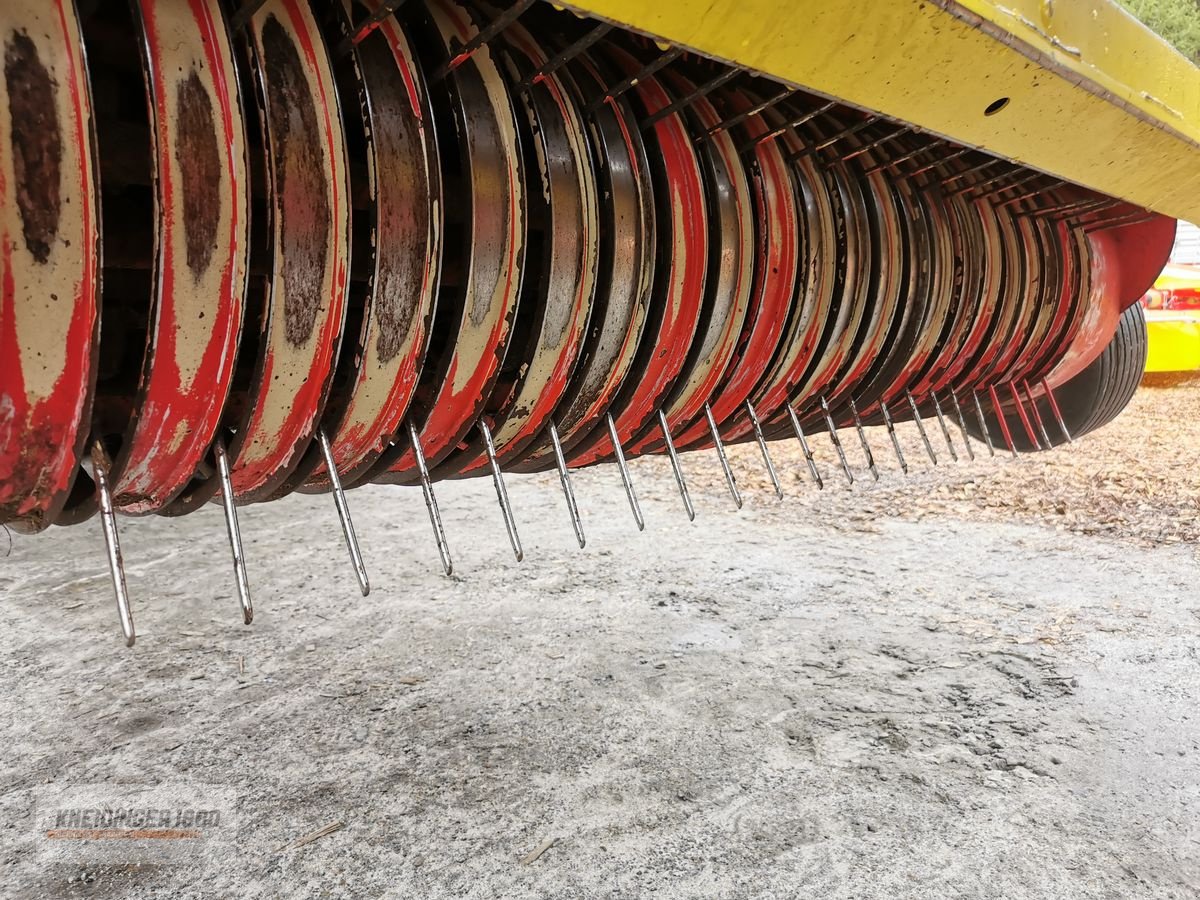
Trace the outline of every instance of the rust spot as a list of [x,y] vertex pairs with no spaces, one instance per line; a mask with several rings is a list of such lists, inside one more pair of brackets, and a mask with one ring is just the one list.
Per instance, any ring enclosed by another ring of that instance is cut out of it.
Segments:
[[220,195],[221,163],[211,99],[194,68],[186,80],[179,83],[177,90],[178,120],[178,138],[175,148],[175,158],[182,175],[183,218],[188,266],[197,282],[209,267],[216,245],[220,211],[214,199]]
[[263,63],[267,74],[268,111],[281,241],[282,276],[285,290],[285,335],[290,344],[301,347],[309,341],[322,303],[322,291],[326,271],[331,216],[329,190],[321,144],[324,138],[303,62],[287,29],[271,14],[262,28]]
[[55,100],[55,81],[40,60],[36,45],[24,31],[12,33],[5,47],[5,76],[9,102],[17,200],[26,248],[38,263],[45,264],[57,234],[61,207],[61,181],[62,141]]

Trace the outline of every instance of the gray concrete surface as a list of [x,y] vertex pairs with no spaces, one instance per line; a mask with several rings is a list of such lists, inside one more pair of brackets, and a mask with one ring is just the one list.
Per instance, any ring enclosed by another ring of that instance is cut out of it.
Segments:
[[[1034,526],[871,514],[872,485],[812,492],[789,470],[785,503],[756,489],[738,514],[712,480],[697,487],[698,522],[688,524],[660,459],[635,464],[648,530],[636,533],[613,469],[577,473],[589,545],[575,550],[556,480],[541,476],[510,481],[528,561],[512,560],[488,481],[439,487],[458,573],[442,577],[418,491],[383,487],[350,494],[375,590],[359,598],[329,497],[297,497],[242,512],[258,621],[240,626],[219,509],[182,519],[121,522],[140,643],[127,652],[119,640],[97,524],[16,540],[0,567],[0,611],[6,624],[0,699],[5,749],[0,758],[0,894],[17,897],[519,897],[1104,898],[1200,896],[1200,722],[1197,718],[1200,611],[1194,553],[1187,547],[1150,548]],[[176,863],[90,863],[86,846],[51,858],[33,810],[49,785],[212,784],[236,798],[224,844]],[[279,848],[335,820],[343,828],[295,849]],[[688,456],[689,469],[713,467],[714,460]]]

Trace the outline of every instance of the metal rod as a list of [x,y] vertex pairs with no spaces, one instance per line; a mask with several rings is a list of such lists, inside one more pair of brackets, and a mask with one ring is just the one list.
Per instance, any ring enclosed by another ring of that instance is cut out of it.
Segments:
[[[773,139],[788,130],[797,128],[827,112],[837,105],[835,101],[830,101],[758,136],[739,147],[739,152],[743,152],[765,142]],[[710,129],[710,134],[715,133]]]
[[[1002,193],[1009,190],[1015,189],[1036,179],[1044,177],[1044,173],[1036,171],[1030,171],[1007,184],[1003,184],[990,190],[985,190],[981,193],[968,197],[968,199],[979,200]],[[1001,176],[984,185],[985,188],[993,182],[1012,176],[1015,172]],[[967,188],[963,190],[969,192],[974,188]]]
[[668,423],[663,411],[659,410],[658,414],[660,425],[677,484],[690,521],[695,521],[695,511],[690,496],[677,452],[673,441],[671,437]]
[[414,425],[410,421],[409,426],[410,440],[418,468],[424,498],[433,529],[444,571],[447,576],[453,574],[453,567],[438,506],[436,500],[418,433]]
[[668,65],[684,53],[686,49],[677,46],[661,54],[637,72],[629,76],[607,91],[604,96],[591,104],[588,108],[594,108],[605,102],[618,98],[643,80],[651,76]]
[[848,483],[852,485],[854,481],[853,475],[848,465],[845,453],[832,418],[826,398],[822,396],[819,401],[832,443],[835,448]]
[[950,390],[950,397],[955,410],[957,421],[968,456],[971,461],[974,461],[975,457],[973,449],[970,442],[969,435],[964,415],[955,391],[952,387]]
[[846,162],[864,154],[912,130],[912,126],[908,125],[900,125],[880,137],[849,153],[841,157],[841,162]]
[[623,450],[621,446],[616,426],[611,413],[607,413],[607,423],[611,442],[613,446],[626,494],[639,531],[644,531],[645,526],[644,519],[634,489],[631,477]]
[[924,426],[917,406],[914,399],[908,389],[905,389],[904,393],[912,413],[923,443],[929,457],[934,466],[938,465],[938,461]]
[[407,0],[383,0],[380,6],[360,23],[352,27],[351,34],[338,45],[335,56],[343,56],[360,43],[386,19],[393,14],[404,4]]
[[865,457],[868,467],[875,481],[879,481],[879,474],[874,460],[872,451],[866,436],[857,407],[853,398],[850,398],[849,403],[855,425]]
[[760,422],[751,402],[747,399],[746,406],[763,459],[776,494],[778,499],[782,500],[785,496],[775,468],[772,462]]
[[324,429],[318,429],[318,439],[324,459],[344,537],[353,563],[362,595],[367,596],[371,590],[359,544],[339,477],[330,443]]
[[613,27],[610,23],[601,22],[558,54],[551,58],[534,73],[521,82],[521,87],[527,87],[538,84],[604,37]]
[[132,647],[136,640],[136,633],[131,612],[121,550],[108,478],[109,462],[104,446],[98,438],[92,444],[90,453],[94,479],[98,495],[102,528],[120,623],[127,647]]
[[1015,382],[1010,381],[1009,388],[1018,415],[1026,434],[1029,439],[1033,449],[1038,450],[1042,449],[1037,437],[1033,430],[1030,418],[1028,416]]
[[498,460],[492,434],[486,421],[481,418],[478,423],[479,427],[484,439],[495,488],[508,536],[517,561],[522,562],[524,557],[522,545],[518,534]]
[[708,129],[706,137],[711,137],[728,129],[754,116],[758,115],[771,106],[780,102],[793,94],[794,90],[790,88],[784,88],[780,93],[757,104],[746,110],[719,122]]
[[1052,390],[1048,384],[1045,378],[1041,378],[1041,385],[1049,403],[1058,425],[1063,435],[1069,444],[1074,442],[1072,436],[1068,430],[1062,414]]
[[940,402],[935,391],[930,390],[929,397],[933,402],[935,413],[949,451],[952,461],[957,462],[958,456],[948,429]]
[[[906,162],[927,151],[936,144],[943,143],[942,139],[934,139],[928,143],[920,146],[898,157],[880,163],[866,170],[864,174],[870,176],[886,169],[890,170],[902,163]],[[942,159],[954,158],[968,152],[970,148],[963,148],[956,153]]]
[[995,457],[995,451],[986,420],[978,394],[976,390],[972,389],[972,393],[977,419],[988,450],[991,457]]
[[823,140],[814,145],[802,149],[791,154],[788,158],[788,162],[794,162],[798,160],[821,152],[829,148],[839,141],[856,133],[874,124],[874,119],[868,118],[844,129],[830,137]]
[[690,106],[697,100],[705,96],[717,88],[723,85],[742,73],[740,69],[730,68],[701,85],[694,90],[659,110],[642,122],[641,129],[646,130],[652,127],[664,118]]
[[995,386],[993,385],[988,388],[994,411],[997,417],[1000,429],[1007,446],[1014,458],[1018,455],[1015,446],[1006,418],[1002,411],[1000,401]]
[[533,4],[536,0],[518,0],[515,4],[507,9],[459,48],[453,50],[453,55],[448,61],[437,68],[430,81],[438,81],[467,61],[479,49],[502,32],[515,21]]
[[560,481],[568,507],[577,541],[581,549],[585,547],[586,542],[575,496],[572,486],[556,423],[552,419],[549,426]]
[[927,172],[939,167],[945,166],[948,162],[966,155],[971,152],[975,148],[965,147],[936,159],[932,162],[918,168],[907,174],[907,177],[914,178]]
[[224,442],[219,436],[214,443],[214,450],[221,487],[222,503],[235,573],[235,581],[244,622],[247,626],[252,623],[254,613],[248,584],[248,580],[231,476],[230,466]]
[[882,414],[897,458],[902,471],[906,476],[908,473],[908,466],[903,453],[894,424],[887,407],[886,402],[880,399],[880,409]]
[[710,405],[706,401],[704,409],[716,450],[731,494],[738,509],[742,509],[743,501],[737,487],[735,478],[727,458]]
[[798,417],[793,408],[788,404],[787,410],[796,436],[801,445],[811,476],[819,491],[824,489],[824,482],[817,468],[810,448]]
[[957,173],[953,173],[942,180],[941,185],[944,187],[955,181],[965,178],[983,171],[995,165],[1006,162],[1007,161],[994,157],[988,157],[981,162],[962,171]]
[[1046,450],[1052,449],[1053,445],[1048,433],[1042,414],[1034,399],[1027,380],[1023,380],[1022,385],[1032,411]]

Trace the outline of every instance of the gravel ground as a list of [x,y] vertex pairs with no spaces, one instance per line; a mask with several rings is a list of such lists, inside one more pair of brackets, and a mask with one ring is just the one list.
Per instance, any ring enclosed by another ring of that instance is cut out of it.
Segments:
[[[1143,389],[1128,412],[1105,431],[1043,457],[927,465],[912,424],[900,426],[913,474],[900,476],[883,433],[871,434],[882,480],[871,483],[851,434],[843,434],[858,480],[847,489],[826,438],[813,440],[828,487],[818,494],[789,443],[772,445],[788,497],[775,501],[753,445],[730,450],[747,505],[735,513],[711,452],[684,457],[699,515],[688,523],[663,459],[632,464],[648,527],[637,533],[612,468],[575,473],[589,545],[576,550],[555,478],[535,475],[508,482],[528,559],[512,560],[488,481],[438,486],[457,574],[441,576],[419,491],[382,486],[350,495],[375,590],[359,598],[328,497],[297,497],[242,512],[258,620],[240,626],[218,508],[182,519],[121,522],[140,641],[132,652],[120,647],[97,524],[15,539],[0,569],[0,611],[9,625],[0,684],[7,750],[0,758],[0,894],[17,897],[558,897],[1107,898],[1200,896],[1200,724],[1197,719],[1200,387]],[[48,840],[42,815],[55,791],[91,784],[118,803],[145,784],[205,791],[224,818],[170,862],[138,843],[103,862],[97,843]]]

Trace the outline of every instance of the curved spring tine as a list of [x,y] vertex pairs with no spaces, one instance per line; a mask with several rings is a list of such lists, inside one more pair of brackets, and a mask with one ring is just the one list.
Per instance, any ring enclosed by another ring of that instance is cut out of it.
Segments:
[[229,463],[224,441],[218,437],[214,444],[214,452],[221,484],[222,502],[235,572],[235,577],[239,600],[243,615],[244,624],[250,625],[253,620],[253,608],[249,590],[242,543],[237,515]]
[[439,509],[436,500],[418,433],[414,425],[409,422],[409,435],[420,477],[423,495],[434,531],[439,553],[445,574],[449,576],[453,573],[453,565],[448,548]]
[[352,521],[330,444],[326,433],[323,428],[318,430],[318,439],[330,481],[337,511],[345,539],[355,570],[362,596],[367,596],[371,590],[356,533]]
[[819,490],[823,490],[824,486],[823,480],[817,468],[799,419],[792,407],[788,404],[787,409],[792,426],[803,451],[811,477]]
[[737,486],[735,478],[729,463],[709,404],[706,402],[704,407],[706,416],[722,468],[731,494],[738,509],[742,509],[743,501]]
[[906,476],[909,472],[907,464],[899,442],[895,427],[886,404],[887,403],[880,399],[880,409],[890,436],[891,441],[901,469]]
[[977,392],[973,388],[972,393],[977,419],[983,436],[991,457],[995,457],[995,451],[980,400]]
[[968,456],[971,461],[974,461],[975,457],[970,441],[966,421],[955,391],[951,388],[950,396],[956,415],[957,421]]
[[1000,401],[995,386],[989,386],[988,390],[992,402],[993,408],[998,420],[999,426],[1007,447],[1014,458],[1018,455],[1015,446],[1006,418],[1002,413]]
[[1058,425],[1063,435],[1069,444],[1073,443],[1073,439],[1066,425],[1060,409],[1053,392],[1044,377],[1041,381],[1041,385],[1049,403]]
[[938,421],[950,454],[952,461],[958,462],[958,456],[950,435],[939,400],[935,392],[931,390],[929,396],[933,403],[936,416]]
[[495,488],[501,509],[509,539],[517,561],[523,561],[523,550],[516,527],[500,467],[497,458],[493,438],[489,427],[485,419],[480,419],[478,423],[481,432],[484,439]]
[[109,462],[107,454],[100,440],[94,440],[90,450],[94,479],[98,495],[102,527],[120,623],[127,647],[132,647],[137,639],[129,602],[127,587],[109,483]]
[[1032,423],[1025,409],[1024,404],[1017,387],[1016,383],[1010,381],[1009,385],[1010,395],[1012,396],[1018,415],[1026,434],[1035,450],[1042,450],[1041,445],[1032,427]]
[[762,456],[777,497],[781,501],[784,497],[782,487],[771,459],[759,419],[750,401],[746,400],[746,406]]
[[850,398],[849,403],[854,420],[856,429],[862,446],[868,467],[875,481],[879,481],[879,474],[873,458],[873,454],[868,441],[854,400]]
[[843,447],[837,433],[826,398],[822,396],[819,401],[831,440],[835,448],[845,475],[850,485],[854,482],[853,475],[848,465]]
[[910,408],[912,412],[923,443],[931,462],[936,466],[938,462],[936,455],[930,442],[917,406],[910,392],[906,389],[904,393]]
[[552,419],[549,425],[560,481],[567,503],[578,545],[581,549],[585,547],[586,542],[576,501],[556,424]]
[[639,531],[644,531],[645,523],[634,489],[624,453],[620,443],[618,433],[611,412],[607,416],[607,423],[611,442],[613,446],[625,490],[632,511]]
[[1022,383],[1025,395],[1032,410],[1034,419],[1043,441],[1046,450],[1051,450],[1053,446],[1046,427],[1044,419],[1033,397],[1027,380],[1023,380]]
[[685,479],[674,443],[671,437],[668,423],[664,413],[660,409],[658,413],[660,425],[677,484],[690,521],[695,521],[695,511],[687,487]]

